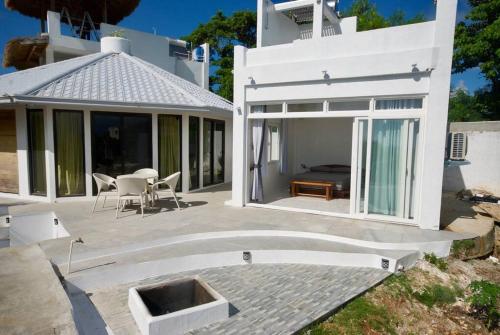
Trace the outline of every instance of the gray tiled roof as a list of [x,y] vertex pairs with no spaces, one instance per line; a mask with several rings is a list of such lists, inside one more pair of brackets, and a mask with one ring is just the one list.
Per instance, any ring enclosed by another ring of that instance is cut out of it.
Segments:
[[28,70],[0,76],[0,95],[6,94],[53,100],[92,102],[109,102],[114,103],[175,106],[204,107],[221,109],[231,111],[232,107],[231,103],[213,93],[156,66],[140,59],[123,53],[93,54]]

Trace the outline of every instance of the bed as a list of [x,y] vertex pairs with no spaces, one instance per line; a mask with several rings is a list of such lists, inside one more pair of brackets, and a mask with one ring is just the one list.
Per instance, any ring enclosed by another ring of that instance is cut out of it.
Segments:
[[[321,183],[326,184],[330,183],[334,185],[333,190],[333,197],[340,198],[344,198],[349,197],[350,189],[351,166],[332,164],[330,165],[323,165],[311,167],[307,171],[293,176],[291,180],[291,186],[293,182],[302,182]],[[309,187],[310,195],[313,196],[317,195],[317,187]],[[308,189],[302,189],[301,195],[308,194]]]

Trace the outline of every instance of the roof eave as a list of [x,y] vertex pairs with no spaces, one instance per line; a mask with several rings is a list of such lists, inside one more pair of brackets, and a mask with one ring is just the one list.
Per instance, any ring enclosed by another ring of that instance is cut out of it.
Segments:
[[154,109],[177,110],[189,110],[201,112],[213,112],[225,114],[228,116],[232,116],[232,111],[209,106],[193,106],[168,104],[150,103],[109,101],[87,100],[48,98],[25,95],[14,95],[7,97],[0,97],[0,102],[4,100],[9,103],[23,103],[34,104],[57,105],[70,105],[90,107],[110,107],[115,108],[119,107],[128,108]]

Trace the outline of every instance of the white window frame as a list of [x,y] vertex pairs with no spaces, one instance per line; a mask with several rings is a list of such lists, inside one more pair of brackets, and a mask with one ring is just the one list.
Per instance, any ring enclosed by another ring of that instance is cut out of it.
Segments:
[[[420,221],[421,214],[422,192],[421,194],[422,182],[422,176],[423,164],[420,162],[425,155],[425,149],[424,144],[426,140],[426,115],[428,111],[428,95],[420,94],[414,95],[392,95],[372,97],[357,97],[314,99],[308,100],[284,100],[280,102],[272,101],[253,101],[246,104],[249,112],[251,106],[271,104],[276,105],[282,103],[282,108],[280,113],[249,113],[245,116],[247,120],[260,119],[264,119],[271,122],[282,119],[331,118],[362,118],[367,119],[369,123],[368,130],[371,131],[372,120],[379,119],[420,119],[420,149],[418,153],[416,176],[417,180],[416,187],[416,202],[415,212],[412,219],[408,219],[382,215],[365,213],[357,214],[354,211],[354,204],[351,202],[349,214],[317,211],[311,211],[299,209],[281,208],[284,210],[290,210],[302,212],[311,212],[322,215],[374,221],[381,221],[413,226],[417,226]],[[421,109],[384,110],[376,110],[376,100],[386,100],[389,99],[423,99]],[[333,101],[344,101],[365,100],[370,99],[370,106],[369,110],[357,111],[329,111],[329,103]],[[323,111],[319,112],[293,113],[288,113],[288,103],[315,103],[323,101]],[[251,203],[248,198],[248,185],[249,177],[248,172],[245,172],[245,194],[247,194],[247,198],[245,202],[245,206],[268,208],[277,208],[264,204],[259,204]],[[351,201],[355,193],[352,187],[357,182],[356,177],[351,175]]]

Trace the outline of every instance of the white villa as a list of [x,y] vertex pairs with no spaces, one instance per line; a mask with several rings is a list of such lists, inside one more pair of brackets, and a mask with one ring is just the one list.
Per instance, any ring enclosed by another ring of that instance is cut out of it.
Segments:
[[238,45],[235,51],[233,168],[232,205],[261,207],[369,220],[384,221],[416,226],[437,231],[439,227],[449,90],[457,0],[437,0],[435,21],[361,32],[357,32],[355,17],[340,18],[336,11],[336,1],[316,0],[301,0],[273,3],[268,0],[258,0],[257,48],[251,50]]
[[143,168],[155,168],[163,178],[180,170],[182,176],[177,190],[187,192],[230,181],[231,177],[232,129],[232,103],[207,90],[162,68],[135,56],[129,40],[119,37],[106,37],[101,39],[101,52],[95,53],[0,76],[0,158],[2,166],[0,173],[0,195],[39,201],[60,201],[64,199],[91,199],[97,192],[91,175],[96,172],[114,177]]

